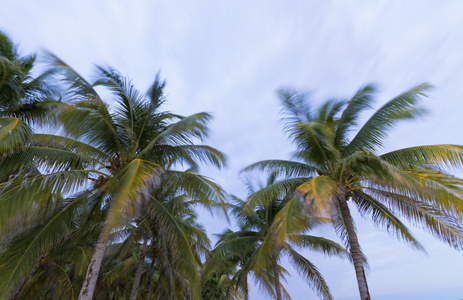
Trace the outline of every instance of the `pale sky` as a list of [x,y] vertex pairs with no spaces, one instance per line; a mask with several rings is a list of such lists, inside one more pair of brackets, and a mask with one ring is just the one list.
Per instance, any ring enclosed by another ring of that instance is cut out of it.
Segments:
[[[230,158],[230,167],[223,171],[203,169],[203,173],[214,178],[230,192],[245,197],[245,189],[239,178],[239,171],[251,163],[265,159],[287,159],[295,148],[285,137],[279,117],[280,106],[275,91],[282,87],[291,87],[310,93],[313,104],[332,97],[349,97],[364,84],[374,81],[380,85],[377,107],[395,95],[418,83],[429,82],[435,86],[426,102],[431,114],[421,122],[403,124],[391,135],[385,151],[414,145],[439,143],[462,144],[463,108],[463,1],[344,1],[227,1],[201,1],[43,0],[39,1],[1,0],[0,29],[9,34],[25,54],[48,48],[84,75],[90,76],[93,64],[109,64],[131,78],[138,88],[145,91],[158,71],[167,79],[168,109],[183,114],[206,111],[214,114],[211,135],[207,143],[225,152]],[[423,300],[463,300],[463,253],[455,251],[422,231],[412,230],[426,248],[427,254],[417,252],[355,215],[361,245],[370,262],[368,277],[372,299]],[[353,267],[347,262],[307,253],[324,275],[336,299],[342,300],[359,299]],[[294,299],[318,299],[295,272],[288,268],[293,275],[288,281],[286,287]],[[213,218],[205,213],[200,222],[206,225],[209,234],[216,233],[223,228],[220,216]],[[252,289],[251,300],[270,299],[256,287]],[[331,229],[327,228],[322,233],[336,239]]]

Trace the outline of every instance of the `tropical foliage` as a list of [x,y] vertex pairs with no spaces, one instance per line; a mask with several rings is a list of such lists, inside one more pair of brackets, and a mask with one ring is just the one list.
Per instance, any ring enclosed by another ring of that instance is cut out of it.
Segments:
[[463,216],[462,181],[446,173],[449,168],[461,167],[463,163],[463,147],[458,145],[436,145],[412,147],[380,154],[388,133],[398,122],[414,119],[424,113],[419,101],[430,86],[422,84],[403,93],[384,104],[358,129],[360,114],[373,106],[375,87],[371,85],[364,86],[349,101],[335,100],[326,101],[313,111],[300,93],[284,90],[280,91],[286,129],[297,148],[293,161],[277,160],[262,161],[247,167],[247,171],[258,170],[282,173],[286,178],[252,195],[246,205],[247,212],[259,205],[265,204],[284,187],[295,184],[298,197],[304,200],[311,213],[329,216],[334,229],[345,243],[352,256],[362,300],[370,298],[364,268],[365,261],[358,240],[348,202],[352,203],[361,214],[370,218],[375,225],[384,226],[390,232],[417,249],[423,248],[398,217],[403,217],[426,230],[456,249],[463,249],[463,230],[461,221]]
[[[92,80],[88,80],[52,53],[45,54],[46,67],[35,78],[35,55],[22,56],[10,38],[0,32],[0,299],[248,299],[251,279],[276,300],[291,299],[283,284],[289,274],[281,261],[285,257],[298,273],[317,294],[325,299],[333,298],[326,282],[313,262],[306,258],[307,253],[316,252],[348,259],[354,266],[361,299],[370,299],[364,268],[367,261],[361,250],[351,211],[355,209],[416,249],[424,249],[401,220],[406,219],[424,229],[456,249],[463,250],[463,193],[461,180],[448,174],[463,165],[463,145],[436,145],[411,147],[386,153],[382,152],[387,134],[401,121],[414,119],[424,113],[420,101],[429,86],[423,84],[409,90],[384,104],[360,127],[360,120],[366,110],[374,106],[375,87],[367,84],[349,100],[330,100],[313,109],[301,94],[288,90],[280,90],[286,131],[297,147],[293,159],[260,161],[247,167],[244,172],[263,171],[270,175],[266,183],[256,186],[248,184],[248,195],[245,200],[227,194],[219,184],[199,172],[203,164],[219,168],[226,166],[227,158],[221,151],[202,143],[207,137],[212,116],[205,112],[184,116],[163,110],[165,82],[157,75],[146,93],[138,91],[129,80],[111,67],[97,67]],[[213,248],[197,211],[199,206],[231,216],[236,225],[216,235],[218,241]],[[331,224],[344,246],[321,236],[310,235],[314,228]]]

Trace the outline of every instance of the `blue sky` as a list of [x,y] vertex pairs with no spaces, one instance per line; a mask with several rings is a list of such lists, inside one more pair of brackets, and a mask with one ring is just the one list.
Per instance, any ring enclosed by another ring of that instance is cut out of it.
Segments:
[[[90,75],[94,63],[111,65],[133,79],[136,86],[145,91],[159,69],[167,81],[168,109],[183,114],[207,111],[215,114],[209,144],[227,153],[230,158],[230,166],[226,171],[202,170],[222,184],[229,192],[245,197],[245,190],[239,178],[238,170],[258,160],[276,158],[288,158],[294,148],[283,134],[276,91],[280,87],[292,87],[308,93],[313,104],[331,97],[349,97],[364,84],[374,82],[379,83],[378,107],[393,96],[418,83],[429,82],[435,86],[425,104],[432,114],[422,121],[401,126],[392,134],[384,151],[413,145],[443,143],[463,144],[461,131],[463,127],[463,3],[459,1],[174,1],[139,0],[135,1],[104,0],[98,1],[84,0],[50,1],[3,0],[0,12],[0,28],[10,34],[27,54],[47,47],[84,75]],[[433,299],[454,300],[463,298],[463,255],[417,229],[413,231],[426,248],[427,254],[417,252],[388,236],[384,230],[378,230],[370,223],[357,217],[360,243],[369,259],[370,267],[368,278],[373,299]],[[358,298],[353,268],[350,263],[307,253],[325,275],[336,299],[346,300]],[[286,285],[293,299],[318,299],[295,273]],[[211,234],[220,231],[221,217],[213,218],[206,214],[203,220]],[[254,287],[251,299],[268,299]],[[319,233],[335,238],[331,228]]]

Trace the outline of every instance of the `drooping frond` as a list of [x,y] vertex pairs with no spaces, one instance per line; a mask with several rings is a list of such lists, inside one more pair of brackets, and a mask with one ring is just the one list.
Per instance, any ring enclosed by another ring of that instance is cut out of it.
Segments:
[[95,172],[83,170],[74,170],[70,171],[63,171],[44,175],[40,174],[36,175],[32,174],[18,174],[14,179],[0,184],[0,203],[2,203],[2,208],[0,211],[0,228],[17,215],[29,211],[34,207],[38,206],[43,207],[49,206],[53,196],[60,195],[68,195],[81,189],[87,181],[90,174]]
[[445,213],[437,207],[424,203],[418,199],[405,195],[378,189],[369,188],[367,193],[378,199],[386,203],[386,205],[395,210],[402,216],[408,219],[413,223],[428,231],[433,235],[456,249],[463,249],[463,228],[461,224],[461,220]]
[[416,249],[424,251],[423,246],[414,238],[412,234],[406,226],[384,205],[375,199],[371,196],[359,190],[353,192],[352,200],[356,203],[359,212],[363,215],[369,215],[369,216],[375,225],[385,227],[390,233],[394,234],[409,244]]
[[307,249],[308,249],[322,253],[328,256],[336,256],[342,258],[346,258],[351,261],[351,258],[349,252],[337,243],[331,240],[318,236],[307,235],[299,234],[291,234],[287,236],[291,244]]
[[180,260],[179,266],[182,270],[189,281],[190,285],[190,289],[194,298],[199,297],[200,291],[200,281],[197,264],[196,254],[192,248],[187,234],[182,230],[182,226],[179,224],[177,219],[166,209],[164,205],[155,198],[150,195],[147,195],[149,199],[151,207],[153,208],[152,215],[156,215],[163,227],[176,245],[175,249],[179,252],[175,257]]
[[403,169],[412,169],[433,166],[437,166],[450,168],[461,167],[463,164],[463,146],[457,145],[430,145],[428,146],[420,146],[401,149],[390,152],[380,156],[381,159]]
[[287,253],[293,266],[312,288],[319,296],[322,296],[326,299],[333,299],[330,291],[326,282],[321,274],[317,268],[311,262],[290,247],[285,248]]
[[426,91],[431,87],[427,84],[421,84],[392,99],[375,112],[373,116],[367,121],[352,140],[344,151],[344,155],[348,155],[359,150],[364,149],[368,151],[374,151],[383,145],[383,142],[387,136],[388,131],[394,127],[399,121],[413,119],[423,114],[423,109],[418,106],[420,96],[424,96]]
[[2,298],[6,298],[8,294],[19,282],[25,275],[33,269],[38,260],[54,245],[62,240],[69,230],[69,220],[72,220],[72,216],[85,197],[82,196],[66,202],[47,218],[22,234],[14,239],[0,256],[0,286],[2,293]]
[[[222,208],[226,215],[226,205],[227,195],[223,188],[210,179],[204,176],[190,172],[186,172],[167,170],[163,175],[163,179],[167,188],[170,189],[184,192],[193,199],[199,199],[212,200]],[[205,204],[211,203],[206,200]]]
[[9,117],[7,118],[0,118],[0,159],[18,150],[22,149],[27,141],[31,138],[32,134],[31,130],[24,122],[17,118]]

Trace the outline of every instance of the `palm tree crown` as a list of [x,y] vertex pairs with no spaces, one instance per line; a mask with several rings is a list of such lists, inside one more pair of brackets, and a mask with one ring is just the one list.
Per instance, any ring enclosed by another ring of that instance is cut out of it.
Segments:
[[258,162],[246,168],[246,170],[260,170],[283,173],[287,178],[251,195],[248,205],[248,210],[277,194],[283,186],[297,186],[297,195],[304,200],[310,209],[331,217],[332,223],[336,231],[349,248],[353,259],[362,300],[370,298],[364,270],[361,252],[348,203],[354,204],[361,214],[369,216],[376,225],[382,225],[415,248],[422,249],[422,247],[398,217],[405,217],[455,248],[463,249],[463,230],[460,224],[463,217],[462,181],[446,173],[445,169],[454,166],[461,166],[463,162],[463,147],[458,145],[438,145],[411,147],[383,154],[379,154],[388,133],[400,121],[414,119],[422,114],[423,110],[419,105],[420,98],[430,86],[423,84],[411,89],[391,100],[378,109],[355,134],[361,113],[373,105],[375,86],[368,85],[361,89],[348,101],[329,100],[313,111],[301,94],[285,90],[280,91],[286,124],[286,129],[297,148],[295,155],[296,161],[272,160]]
[[[11,222],[13,216],[22,214],[36,207],[44,207],[54,195],[62,195],[60,202],[54,206],[62,208],[43,224],[42,228],[27,247],[17,250],[17,260],[11,260],[6,266],[2,266],[2,290],[5,294],[31,270],[33,263],[52,244],[58,241],[61,232],[55,228],[61,222],[66,222],[69,213],[78,209],[82,202],[92,203],[94,211],[102,210],[107,216],[98,238],[79,299],[91,299],[105,250],[112,228],[131,221],[140,211],[141,205],[150,200],[150,193],[159,187],[161,175],[172,189],[185,191],[190,197],[224,201],[225,194],[222,189],[210,179],[192,172],[184,172],[177,169],[183,165],[194,168],[201,162],[209,163],[222,168],[226,159],[222,153],[212,147],[194,144],[207,136],[207,125],[212,115],[201,113],[186,117],[159,110],[164,101],[163,90],[165,84],[157,77],[146,96],[138,92],[129,81],[113,69],[98,67],[96,81],[91,84],[58,58],[49,54],[52,68],[46,72],[64,85],[63,102],[57,107],[57,116],[54,120],[58,134],[35,134],[17,159],[11,159],[4,163],[5,171],[14,170],[34,162],[40,165],[40,174],[21,174],[1,186],[1,201],[5,204],[0,221]],[[108,105],[95,90],[94,86],[103,86],[112,93],[114,105]],[[193,294],[199,294],[198,275],[192,284]]]
[[[327,255],[337,255],[343,257],[349,257],[346,251],[338,244],[330,240],[316,236],[308,235],[307,232],[315,227],[328,221],[328,219],[299,213],[303,207],[301,202],[294,197],[294,188],[282,189],[273,199],[266,199],[265,204],[258,205],[251,211],[245,210],[247,203],[235,197],[236,204],[230,206],[232,212],[239,222],[240,230],[235,232],[228,229],[219,236],[219,240],[213,252],[213,257],[238,264],[240,268],[233,278],[237,286],[242,286],[245,299],[248,299],[247,281],[248,275],[251,271],[264,288],[277,299],[290,298],[281,282],[287,272],[279,263],[283,255],[287,256],[290,262],[298,272],[318,294],[328,299],[332,299],[331,293],[325,281],[315,266],[295,249],[300,247],[322,252]],[[275,184],[277,177],[274,172],[269,178],[266,186],[262,186],[258,191],[250,193],[253,195]]]

